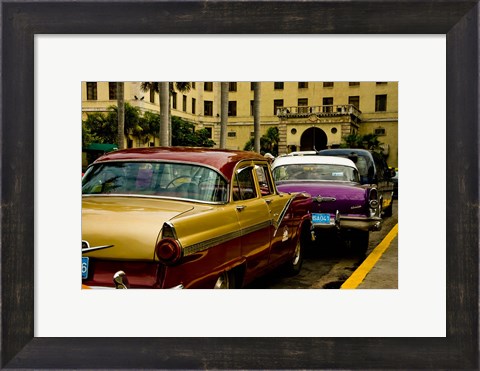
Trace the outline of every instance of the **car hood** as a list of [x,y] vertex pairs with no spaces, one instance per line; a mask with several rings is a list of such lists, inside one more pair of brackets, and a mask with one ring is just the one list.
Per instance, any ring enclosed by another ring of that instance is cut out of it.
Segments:
[[107,246],[112,245],[114,246],[84,254],[84,256],[109,259],[154,260],[154,250],[156,242],[164,222],[171,220],[181,215],[192,214],[205,211],[212,208],[207,205],[201,205],[193,203],[155,198],[125,197],[110,196],[106,197],[100,196],[84,197],[82,201],[82,241],[87,241],[90,247]]
[[[324,200],[318,203],[320,210],[315,211],[335,213],[336,209],[342,213],[353,214],[366,212],[366,188],[357,183],[345,182],[338,182],[318,181],[310,182],[306,181],[304,182],[279,182],[277,185],[278,190],[282,192],[304,192],[308,193],[315,199],[323,198]],[[336,200],[328,200],[333,197]]]

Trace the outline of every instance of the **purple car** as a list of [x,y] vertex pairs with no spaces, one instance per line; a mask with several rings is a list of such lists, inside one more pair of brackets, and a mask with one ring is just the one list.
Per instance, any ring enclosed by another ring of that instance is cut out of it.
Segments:
[[361,185],[358,170],[353,161],[341,157],[312,155],[308,156],[291,156],[287,155],[278,157],[272,165],[274,179],[279,191],[284,192],[304,192],[310,194],[313,199],[312,222],[316,237],[321,233],[328,230],[337,232],[341,238],[348,242],[353,250],[361,254],[365,253],[368,247],[369,237],[369,230],[380,230],[382,221],[380,212],[377,187],[370,185]]

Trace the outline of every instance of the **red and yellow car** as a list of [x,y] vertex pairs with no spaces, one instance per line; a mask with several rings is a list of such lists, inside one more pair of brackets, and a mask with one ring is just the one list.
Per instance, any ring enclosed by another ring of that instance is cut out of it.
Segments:
[[148,288],[240,288],[273,269],[282,267],[291,274],[299,273],[302,263],[304,246],[311,241],[311,196],[302,193],[288,194],[277,192],[268,161],[261,155],[251,152],[197,148],[167,147],[120,150],[104,155],[90,165],[82,179],[82,284],[91,287]]

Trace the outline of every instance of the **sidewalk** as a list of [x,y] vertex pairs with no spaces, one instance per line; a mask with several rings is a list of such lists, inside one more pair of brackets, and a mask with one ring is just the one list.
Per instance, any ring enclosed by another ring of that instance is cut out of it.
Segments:
[[373,251],[342,286],[341,289],[398,289],[398,225],[396,225],[385,238]]
[[357,288],[358,289],[398,289],[398,234],[392,241],[390,245],[380,258],[372,269],[367,275]]

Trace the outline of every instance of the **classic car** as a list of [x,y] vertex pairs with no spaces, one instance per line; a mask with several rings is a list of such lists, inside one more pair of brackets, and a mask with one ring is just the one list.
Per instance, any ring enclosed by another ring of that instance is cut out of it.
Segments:
[[272,165],[274,180],[278,189],[283,192],[304,192],[311,195],[313,200],[312,221],[317,240],[321,240],[321,234],[329,231],[333,232],[346,242],[356,252],[364,254],[368,248],[369,236],[369,231],[381,229],[381,220],[378,193],[375,186],[361,185],[357,168],[351,160],[339,157],[311,155],[278,156]]
[[121,150],[104,155],[89,166],[82,180],[82,284],[91,287],[144,288],[241,288],[267,272],[281,267],[290,274],[298,273],[302,267],[304,245],[311,241],[311,196],[301,193],[287,194],[279,193],[274,184],[268,159],[253,152],[192,148],[164,147]]
[[393,169],[394,172],[395,170],[395,174],[392,178],[393,186],[393,199],[398,199],[398,168]]
[[360,174],[360,180],[361,184],[371,184],[376,186],[378,191],[381,210],[384,216],[392,216],[393,208],[393,202],[394,184],[391,178],[395,175],[395,170],[389,168],[383,155],[377,152],[363,149],[351,148],[337,148],[318,151],[318,155],[333,156],[339,156],[348,158],[355,162]]

